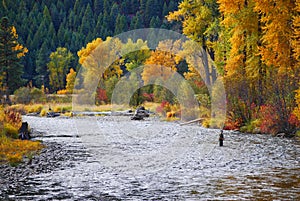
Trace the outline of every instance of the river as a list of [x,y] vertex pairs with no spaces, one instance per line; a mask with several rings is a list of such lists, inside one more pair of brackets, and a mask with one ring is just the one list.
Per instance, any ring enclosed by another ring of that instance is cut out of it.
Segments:
[[129,117],[116,117],[50,118],[29,117],[25,116],[23,120],[28,122],[32,129],[43,134],[42,136],[35,138],[46,143],[55,142],[62,143],[64,148],[77,153],[78,157],[71,157],[73,166],[68,162],[64,162],[54,171],[30,175],[22,185],[26,187],[24,189],[5,196],[12,200],[300,200],[300,143],[294,139],[285,139],[273,137],[269,135],[254,135],[228,131],[224,132],[225,141],[223,147],[218,147],[218,140],[219,130],[202,128],[198,125],[190,125],[180,126],[178,122],[164,122],[154,118],[149,118],[143,121],[131,121]]

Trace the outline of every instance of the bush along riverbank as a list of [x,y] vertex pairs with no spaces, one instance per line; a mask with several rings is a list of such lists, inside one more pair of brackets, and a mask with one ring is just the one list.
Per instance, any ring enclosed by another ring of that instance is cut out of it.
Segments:
[[30,158],[34,155],[38,153],[44,146],[39,141],[23,140],[18,139],[19,128],[21,127],[22,123],[22,119],[21,114],[11,109],[7,108],[0,107],[0,164],[8,164],[12,166],[16,166],[23,161],[24,158]]

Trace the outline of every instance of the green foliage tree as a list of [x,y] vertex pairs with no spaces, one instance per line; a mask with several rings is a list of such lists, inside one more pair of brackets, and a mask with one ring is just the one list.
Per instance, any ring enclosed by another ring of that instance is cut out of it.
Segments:
[[[139,39],[134,43],[130,38],[126,43],[122,45],[122,50],[121,54],[123,55],[123,59],[125,64],[126,68],[127,71],[131,71],[138,67],[139,67],[144,64],[145,61],[150,57],[151,53],[146,41]],[[130,52],[125,55],[122,54],[125,54],[122,52]]]
[[47,65],[49,71],[50,91],[55,92],[64,88],[66,84],[66,77],[67,73],[71,66],[69,65],[71,64],[74,57],[72,53],[65,48],[60,47],[56,49],[56,51],[51,53],[50,56],[50,60],[48,64]]

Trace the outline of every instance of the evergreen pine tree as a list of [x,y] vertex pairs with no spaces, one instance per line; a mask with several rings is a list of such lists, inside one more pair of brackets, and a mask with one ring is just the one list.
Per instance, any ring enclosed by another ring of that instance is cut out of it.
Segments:
[[103,0],[94,0],[94,5],[93,3],[94,7],[94,15],[97,16],[101,13],[102,13],[104,8],[104,4]]
[[18,36],[13,30],[13,28],[9,22],[8,18],[4,17],[1,19],[0,30],[0,60],[1,90],[2,94],[4,93],[6,96],[6,101],[9,101],[9,95],[15,90],[22,85],[22,80],[21,76],[23,73],[23,66],[21,65],[20,58],[23,55],[19,55],[23,52],[23,48],[18,48],[19,45],[17,41]]
[[52,21],[51,16],[49,10],[47,6],[45,6],[43,12],[43,18],[46,26],[49,26]]
[[131,11],[130,12],[131,14],[135,14],[139,9],[139,1],[133,0],[131,0],[131,4],[130,2],[131,6]]
[[62,15],[62,13],[60,13],[55,5],[56,4],[51,4],[50,11],[51,9],[51,17],[55,30],[57,31],[60,25],[61,21],[60,17],[64,17],[59,15]]
[[167,16],[169,12],[169,9],[166,2],[164,2],[162,15],[165,16]]
[[101,37],[101,28],[103,24],[103,15],[104,14],[100,13],[97,19],[96,26],[94,30],[94,36],[95,38],[100,37]]
[[152,16],[154,16],[154,14],[155,12],[153,7],[155,2],[154,0],[149,0],[146,2],[146,6],[144,16],[144,22],[146,27],[150,27],[149,26]]
[[150,24],[150,28],[159,28],[161,24],[160,21],[159,17],[158,16],[154,17],[154,15],[151,19]]
[[110,17],[110,28],[111,30],[115,30],[115,26],[117,18],[120,12],[118,4],[114,3],[112,7],[111,6]]
[[37,53],[36,66],[36,72],[39,74],[35,77],[36,83],[39,86],[43,85],[48,88],[49,88],[49,81],[48,77],[47,64],[49,61],[49,56],[51,52],[48,48],[48,41],[44,41],[41,47]]
[[126,17],[123,15],[121,15],[119,14],[116,20],[115,30],[114,34],[116,35],[121,33],[127,31],[127,24]]
[[83,15],[80,31],[81,33],[87,36],[91,30],[92,31],[94,28],[95,24],[92,11],[90,4],[88,4],[85,11],[84,16]]

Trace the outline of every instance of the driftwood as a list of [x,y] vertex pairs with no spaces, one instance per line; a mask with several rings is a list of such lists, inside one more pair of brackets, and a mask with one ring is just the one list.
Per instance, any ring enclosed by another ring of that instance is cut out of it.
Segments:
[[200,118],[196,119],[186,122],[180,124],[181,126],[184,125],[192,124],[193,123],[202,121],[204,118]]

